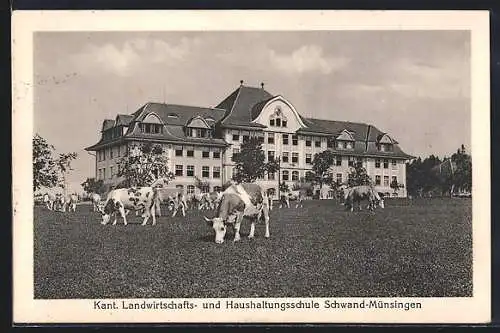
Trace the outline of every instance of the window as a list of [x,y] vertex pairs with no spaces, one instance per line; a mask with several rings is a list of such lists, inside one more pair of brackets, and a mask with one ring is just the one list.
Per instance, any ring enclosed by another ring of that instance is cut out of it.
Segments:
[[337,166],[341,166],[342,164],[342,157],[340,156],[336,156],[336,160],[335,165]]
[[273,151],[268,151],[267,155],[268,159],[268,162],[274,160],[275,154],[275,152]]
[[249,140],[249,135],[243,135],[243,143],[250,141]]
[[388,187],[389,185],[389,176],[384,176],[384,182],[383,186]]
[[140,125],[140,129],[141,133],[152,134],[162,134],[163,132],[163,126],[160,124],[141,123]]
[[276,120],[275,118],[275,123],[276,127],[281,127],[281,120],[282,119],[278,118]]
[[186,128],[186,136],[191,137],[193,137],[193,129],[191,128]]
[[381,165],[380,159],[376,159],[375,162],[375,168],[380,168],[380,163]]
[[102,179],[105,179],[106,177],[106,168],[103,168],[102,171]]
[[321,148],[321,141],[319,140],[315,140],[315,147],[317,147]]
[[209,178],[210,176],[210,170],[209,166],[202,166],[202,178]]
[[380,175],[376,175],[375,178],[375,185],[381,185],[381,177]]
[[289,143],[289,135],[287,134],[283,134],[282,137],[283,141],[283,145],[288,145]]
[[282,127],[286,128],[287,126],[287,120],[282,120]]
[[187,157],[194,157],[194,150],[190,149],[192,150],[187,150]]
[[336,148],[339,149],[343,149],[343,142],[339,141],[337,141]]
[[233,134],[232,136],[232,140],[235,141],[239,141],[239,134]]
[[270,119],[269,123],[271,127],[272,126],[275,126],[275,120],[274,119]]
[[175,176],[183,176],[183,165],[176,165],[175,170]]
[[311,164],[312,162],[312,155],[310,154],[306,154],[305,163],[307,164]]
[[337,173],[336,176],[336,180],[338,184],[341,184],[342,182],[342,173]]
[[306,180],[312,179],[312,178],[314,175],[315,174],[311,171],[306,171],[305,176]]
[[114,174],[114,168],[112,165],[110,168],[110,178],[109,176],[110,179],[113,178]]
[[195,190],[195,186],[193,185],[188,185],[187,188],[187,194],[194,194]]
[[268,180],[275,180],[275,173],[273,172],[269,172],[268,175]]
[[233,148],[233,156],[234,156],[239,153],[239,148]]
[[274,133],[269,133],[267,134],[268,136],[268,141],[267,139],[268,144],[274,144],[275,142],[275,140]]
[[327,148],[332,148],[334,147],[333,142],[331,139],[327,139]]
[[289,153],[287,152],[283,152],[282,159],[282,160],[284,163],[288,163],[289,161]]
[[117,157],[120,157],[121,146],[118,146],[117,149]]
[[190,177],[194,177],[194,175],[195,169],[193,165],[188,165],[187,168],[187,176]]
[[395,160],[393,160],[391,161],[392,167],[393,170],[397,169],[397,161]]
[[221,177],[221,167],[217,166],[214,166],[213,169],[213,178],[218,179]]
[[353,149],[353,143],[349,141],[345,143],[345,148],[348,149]]
[[383,165],[384,169],[387,169],[389,165],[389,161],[386,159],[383,160]]
[[214,151],[213,154],[213,158],[216,159],[220,159],[220,151]]
[[299,154],[294,152],[293,154],[292,152],[292,163],[298,163],[299,158]]
[[398,181],[397,180],[397,176],[392,176],[391,184],[392,183],[397,183]]
[[292,135],[292,145],[297,146],[298,144],[298,136],[296,135]]
[[208,151],[202,151],[202,158],[209,158],[210,156],[210,152]]
[[348,166],[351,167],[355,167],[355,158],[350,156],[348,158]]
[[175,150],[175,156],[180,157],[178,156],[182,157],[183,155],[183,149],[181,148],[179,148]]
[[357,157],[356,160],[356,164],[358,164],[362,165],[363,161],[361,157]]
[[283,170],[282,173],[282,180],[284,181],[288,181],[289,179],[289,171],[287,170]]
[[257,135],[258,141],[261,145],[262,144],[264,143],[264,135],[265,134],[261,133]]
[[298,181],[299,179],[299,171],[292,171],[292,181]]
[[311,145],[312,143],[310,138],[306,138],[305,143],[306,147],[311,147]]

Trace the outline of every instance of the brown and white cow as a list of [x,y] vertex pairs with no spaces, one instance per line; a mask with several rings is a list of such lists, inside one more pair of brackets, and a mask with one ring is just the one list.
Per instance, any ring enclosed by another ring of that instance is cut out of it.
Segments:
[[142,225],[145,226],[149,218],[152,217],[152,225],[156,225],[156,219],[155,212],[157,200],[157,190],[151,187],[133,187],[131,188],[127,188],[115,189],[109,192],[104,207],[101,211],[102,217],[102,224],[104,225],[108,223],[112,215],[115,217],[113,225],[116,225],[117,221],[117,213],[119,213],[123,220],[124,225],[127,225],[126,216],[130,210],[143,212],[144,219]]
[[361,209],[361,203],[364,199],[368,201],[368,209],[374,210],[377,205],[384,209],[384,201],[373,187],[368,185],[363,185],[359,186],[355,186],[347,190],[347,194],[345,196],[345,206],[352,211],[354,210],[354,205],[357,201],[360,211]]
[[204,218],[208,225],[214,229],[215,233],[215,241],[218,245],[224,242],[224,237],[226,233],[228,225],[233,225],[235,231],[234,240],[235,242],[240,240],[240,229],[241,223],[244,217],[251,219],[251,226],[248,238],[253,238],[255,233],[255,224],[263,215],[266,229],[265,234],[266,239],[270,237],[269,228],[269,200],[265,191],[257,184],[242,183],[232,185],[223,192],[218,208],[216,217],[210,219],[204,216]]

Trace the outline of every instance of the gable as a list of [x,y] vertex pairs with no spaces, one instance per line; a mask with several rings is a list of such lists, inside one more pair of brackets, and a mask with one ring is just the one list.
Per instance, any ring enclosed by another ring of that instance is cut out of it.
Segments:
[[150,113],[144,118],[142,122],[145,123],[162,124],[163,124],[160,118],[154,113]]
[[336,137],[336,140],[353,141],[354,141],[354,136],[348,130],[344,129],[341,133],[341,134]]
[[378,143],[383,144],[394,144],[395,142],[389,135],[385,134],[379,137],[378,142]]
[[204,128],[208,129],[210,128],[206,122],[201,118],[199,117],[194,118],[188,122],[187,127],[200,128]]
[[260,112],[256,118],[252,122],[261,124],[271,129],[273,128],[270,124],[270,119],[279,118],[286,121],[286,127],[287,131],[295,131],[301,128],[307,127],[302,120],[300,116],[291,103],[287,101],[281,96],[276,96],[276,97],[266,102],[263,106]]

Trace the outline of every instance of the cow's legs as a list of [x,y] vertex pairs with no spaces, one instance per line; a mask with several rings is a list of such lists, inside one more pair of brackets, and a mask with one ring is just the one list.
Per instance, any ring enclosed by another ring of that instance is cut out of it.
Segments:
[[270,237],[269,224],[269,211],[268,207],[264,206],[262,210],[264,216],[265,224],[265,238],[269,238]]
[[240,240],[241,239],[240,234],[240,228],[243,217],[243,213],[237,215],[236,220],[234,226],[235,234],[234,238],[234,242],[236,242]]
[[[119,211],[121,216],[123,220],[124,225],[127,225],[127,223],[125,211],[124,207],[121,205],[120,204]],[[115,222],[116,224],[116,220],[115,218]],[[115,215],[116,217],[116,214]]]
[[181,204],[181,208],[182,214],[185,218],[186,215],[185,210],[185,205],[183,204]]
[[153,226],[156,225],[156,218],[155,214],[156,210],[156,204],[153,204],[153,205],[150,210],[150,215],[152,215],[152,224]]

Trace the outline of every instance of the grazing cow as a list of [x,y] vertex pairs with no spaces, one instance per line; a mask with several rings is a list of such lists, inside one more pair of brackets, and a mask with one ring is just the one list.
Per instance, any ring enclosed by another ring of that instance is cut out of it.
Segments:
[[64,213],[67,209],[70,213],[71,211],[76,212],[76,207],[78,200],[78,196],[75,194],[71,194],[68,198],[67,197],[63,206],[63,209]]
[[43,196],[43,201],[48,209],[51,210],[53,210],[54,206],[54,203],[56,199],[56,196],[51,193],[45,193]]
[[209,206],[212,210],[217,208],[222,198],[222,193],[216,191],[208,194],[208,196]]
[[93,210],[94,212],[99,211],[99,206],[101,201],[101,197],[100,195],[96,193],[92,193],[91,196],[91,198],[93,206]]
[[61,211],[61,212],[65,211],[65,198],[61,193],[57,193],[55,196],[55,199],[52,206],[53,206],[53,210],[57,211]]
[[352,211],[354,210],[354,205],[356,201],[361,211],[361,203],[364,199],[368,201],[368,208],[373,211],[377,205],[384,209],[384,201],[372,186],[366,185],[356,186],[349,189],[345,197],[345,203],[346,207]]
[[130,210],[139,211],[143,211],[144,220],[143,221],[142,226],[146,225],[148,220],[152,215],[152,225],[156,225],[156,219],[155,212],[158,194],[157,189],[150,187],[133,187],[131,188],[127,188],[115,189],[109,192],[104,207],[101,211],[102,217],[102,224],[104,225],[108,223],[113,214],[115,218],[113,224],[116,225],[117,221],[117,213],[119,213],[123,219],[124,225],[127,225],[126,216]]
[[181,210],[183,216],[185,217],[186,215],[187,204],[186,199],[183,193],[179,192],[177,195],[169,197],[169,210],[173,210],[172,218],[173,217],[175,217],[179,209]]
[[255,231],[255,222],[263,215],[266,227],[265,235],[266,239],[270,237],[269,228],[269,200],[265,191],[258,184],[253,184],[241,183],[243,184],[232,185],[224,191],[218,209],[216,217],[211,219],[204,217],[209,226],[213,228],[215,232],[215,243],[219,244],[223,243],[227,228],[229,224],[233,225],[235,231],[234,242],[240,240],[240,227],[243,217],[251,218],[251,226],[248,238],[253,238]]
[[290,200],[295,201],[296,201],[296,205],[295,208],[302,207],[303,207],[303,203],[305,196],[305,191],[301,190],[294,190],[296,191],[291,191],[285,192],[281,195],[279,208],[281,208],[285,205],[288,209],[290,206]]

